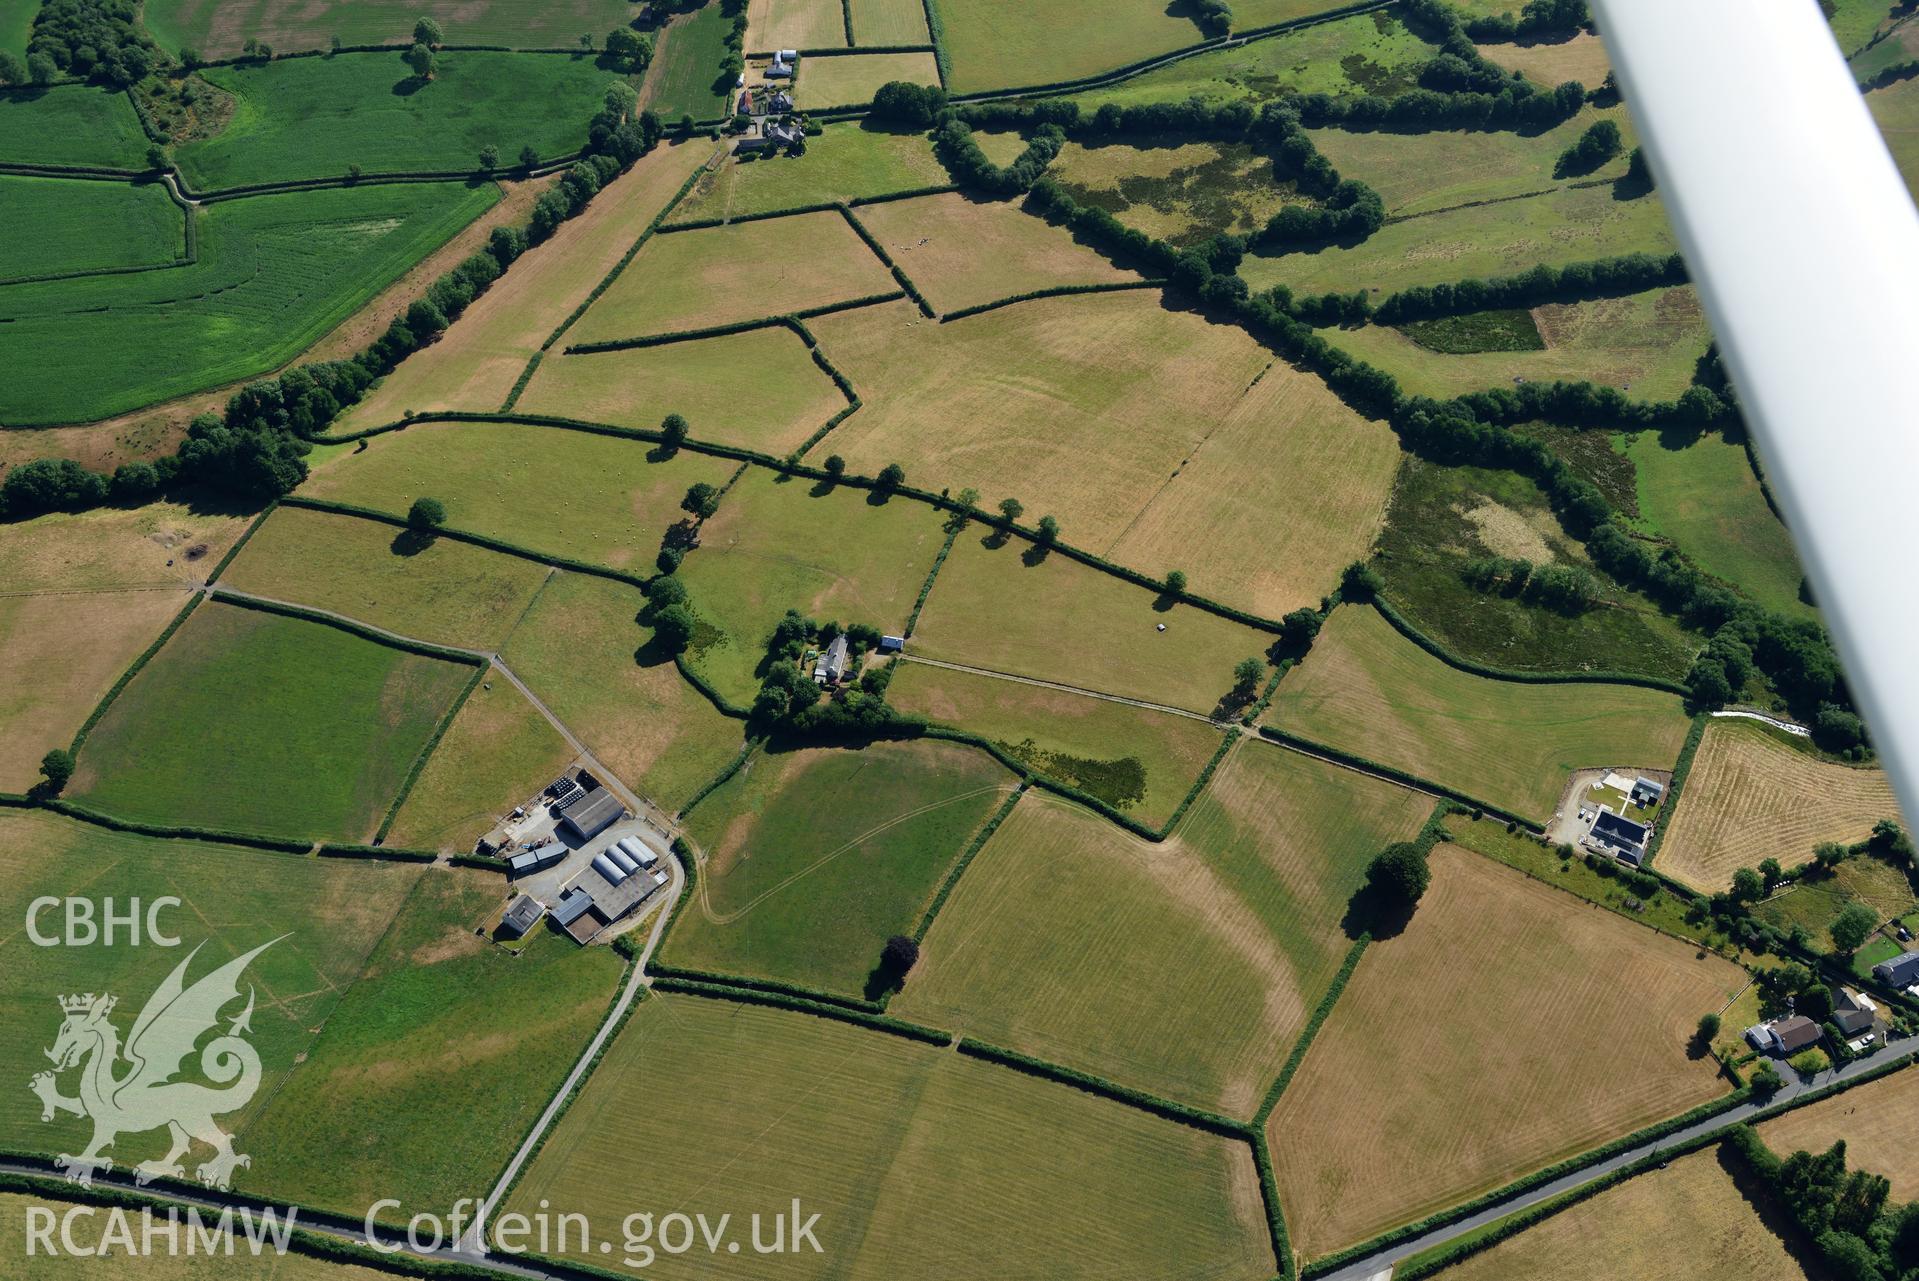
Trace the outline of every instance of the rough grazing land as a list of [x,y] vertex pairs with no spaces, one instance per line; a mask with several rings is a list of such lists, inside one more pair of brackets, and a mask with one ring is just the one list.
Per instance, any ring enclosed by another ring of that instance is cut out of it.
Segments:
[[89,739],[67,794],[119,817],[152,823],[192,825],[290,837],[360,841],[372,835],[429,736],[472,674],[469,667],[399,651],[327,626],[224,605],[204,603],[114,702]]
[[513,686],[495,674],[473,692],[438,745],[395,820],[387,842],[395,847],[436,849],[463,854],[500,819],[557,776],[574,756],[564,739]]
[[1587,684],[1527,684],[1479,677],[1449,666],[1402,637],[1377,611],[1361,606],[1336,610],[1301,666],[1283,681],[1266,719],[1281,729],[1388,764],[1537,820],[1548,818],[1572,769],[1603,766],[1670,768],[1686,735],[1687,722],[1678,696],[1637,687]]
[[415,21],[425,13],[438,18],[452,43],[508,46],[514,48],[575,48],[581,31],[600,36],[631,19],[625,0],[318,0],[157,0],[144,8],[144,21],[159,42],[177,53],[181,47],[196,47],[208,58],[238,55],[247,38],[256,38],[282,51],[322,48],[336,35],[346,44],[403,43],[410,41]]
[[1774,1231],[1762,1221],[1709,1148],[1599,1194],[1440,1274],[1444,1281],[1528,1281],[1549,1276],[1559,1281],[1608,1281],[1625,1275],[1649,1281],[1742,1281],[1761,1276],[1787,1281],[1804,1281],[1807,1274]]
[[428,349],[414,354],[336,424],[337,430],[355,430],[397,421],[409,413],[455,408],[489,413],[500,409],[528,362],[540,346],[620,261],[696,168],[713,154],[703,139],[656,150],[597,195],[581,215],[565,223],[544,243],[527,252]]
[[647,648],[651,634],[633,621],[645,602],[636,589],[602,579],[563,573],[551,581],[504,649],[506,663],[620,779],[671,814],[738,752],[741,740],[738,723],[722,717],[663,656]]
[[804,155],[736,158],[703,175],[685,200],[675,209],[671,222],[764,213],[830,201],[883,195],[949,183],[951,178],[936,160],[924,133],[882,129],[868,122],[828,123],[818,137],[809,138]]
[[185,215],[159,185],[12,176],[0,178],[0,198],[15,226],[33,232],[8,238],[0,247],[0,283],[47,275],[135,267],[161,267],[183,257]]
[[1303,202],[1289,183],[1276,183],[1271,157],[1245,144],[1192,141],[1141,146],[1141,138],[1066,144],[1047,172],[1080,202],[1109,210],[1125,224],[1179,246],[1196,245],[1219,233],[1252,234],[1284,205]]
[[375,521],[296,508],[281,508],[257,531],[220,580],[236,590],[337,613],[404,636],[452,646],[491,650],[504,641],[547,577],[547,566],[444,538],[433,538]]
[[924,44],[930,42],[923,0],[851,0],[851,9],[856,43],[865,46]]
[[47,514],[30,520],[0,524],[0,579],[10,591],[66,591],[145,587],[184,587],[202,580],[246,528],[248,517],[180,502],[154,502],[138,508],[101,507],[88,512]]
[[[504,1208],[531,1211],[542,1197],[614,1224],[636,1203],[735,1215],[786,1213],[795,1196],[820,1217],[821,1252],[783,1256],[779,1276],[805,1281],[832,1276],[868,1281],[904,1276],[1034,1275],[1065,1279],[1137,1275],[1171,1278],[1260,1277],[1274,1270],[1251,1154],[1243,1143],[1208,1135],[1066,1087],[897,1038],[795,1013],[680,996],[652,995],[643,1002]],[[759,1276],[742,1255],[683,1254],[664,1275],[691,1279]],[[635,1092],[673,1082],[700,1082],[703,1088],[676,1093],[674,1107],[652,1112],[631,1107]]]
[[876,743],[863,749],[760,753],[694,811],[687,829],[704,852],[698,901],[677,918],[666,960],[690,967],[793,982],[852,996],[861,995],[888,936],[911,933],[932,894],[973,833],[1015,785],[1014,777],[985,753],[955,743]]
[[892,275],[836,211],[828,211],[655,236],[566,336],[567,344],[609,341],[720,325],[778,315],[898,290]]
[[1863,839],[1878,820],[1900,816],[1884,771],[1826,762],[1779,741],[1758,726],[1719,720],[1707,728],[1658,855],[1659,870],[1705,892],[1725,890],[1734,871],[1772,856],[1789,866],[1810,858],[1813,846],[1826,841],[1848,843]]
[[971,865],[927,937],[922,960],[892,1007],[903,1015],[970,1034],[1204,1108],[1250,1117],[1350,945],[1338,922],[1369,858],[1389,841],[1412,836],[1430,807],[1423,797],[1265,745],[1247,743],[1227,759],[1215,783],[1171,841],[1151,844],[1076,806],[1037,791],[1027,795]]
[[808,109],[816,110],[837,106],[866,106],[881,86],[894,81],[931,85],[939,84],[939,74],[935,55],[930,52],[908,53],[865,53],[804,59],[794,91],[796,102]]
[[1496,64],[1518,72],[1541,86],[1554,86],[1569,81],[1576,81],[1592,90],[1603,84],[1612,70],[1610,60],[1600,38],[1592,33],[1581,32],[1569,38],[1550,41],[1492,44],[1482,46],[1482,55]]
[[1919,1076],[1903,1071],[1819,1103],[1787,1113],[1758,1127],[1760,1135],[1772,1150],[1783,1157],[1797,1151],[1824,1152],[1838,1139],[1847,1142],[1847,1167],[1885,1176],[1891,1181],[1894,1202],[1910,1200],[1919,1192]]
[[855,215],[940,313],[948,312],[1039,289],[1068,285],[1120,282],[1136,279],[1136,274],[1119,269],[1094,250],[1077,242],[1068,232],[1024,212],[1014,203],[978,199],[957,193],[945,193],[860,208]]
[[1726,1088],[1709,1060],[1689,1059],[1685,1045],[1701,1012],[1720,1009],[1747,981],[1738,968],[1461,849],[1444,843],[1431,854],[1433,880],[1404,934],[1370,948],[1268,1124],[1267,1135],[1294,1244],[1308,1258],[1344,1247],[1715,1097]]
[[844,13],[839,0],[750,0],[747,7],[748,23],[747,48],[755,52],[788,48],[807,49],[845,47]]

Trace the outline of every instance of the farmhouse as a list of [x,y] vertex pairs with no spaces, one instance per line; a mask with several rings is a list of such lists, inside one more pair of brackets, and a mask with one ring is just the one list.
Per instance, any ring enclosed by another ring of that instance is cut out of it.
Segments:
[[793,109],[794,103],[790,95],[782,90],[775,90],[767,101],[767,111],[771,113],[780,114],[790,113]]
[[521,894],[514,899],[503,916],[499,929],[500,935],[510,938],[521,937],[534,927],[545,914],[546,908],[528,894]]
[[561,827],[582,844],[590,840],[626,814],[625,808],[610,790],[602,788],[589,792],[583,791],[561,807]]
[[1821,1036],[1819,1025],[1803,1015],[1791,1015],[1746,1029],[1745,1037],[1755,1050],[1779,1057],[1785,1057],[1816,1044]]
[[837,685],[844,677],[848,666],[849,643],[846,635],[842,633],[834,638],[817,660],[812,677],[818,685]]
[[1595,816],[1590,830],[1582,843],[1596,851],[1613,854],[1629,864],[1637,866],[1643,863],[1652,828],[1623,817],[1602,806]]
[[1876,979],[1894,988],[1904,988],[1919,981],[1919,951],[1909,951],[1873,966],[1873,974]]

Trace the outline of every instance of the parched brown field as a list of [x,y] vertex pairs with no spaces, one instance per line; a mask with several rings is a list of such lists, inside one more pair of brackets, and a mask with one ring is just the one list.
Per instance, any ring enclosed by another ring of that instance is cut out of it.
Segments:
[[1847,1144],[1847,1168],[1879,1174],[1890,1180],[1893,1201],[1907,1201],[1919,1194],[1919,1077],[1908,1069],[1785,1114],[1758,1127],[1759,1135],[1773,1151],[1783,1157],[1800,1150],[1821,1153],[1842,1138]]
[[1248,742],[1234,750],[1188,820],[1168,842],[1146,842],[1086,810],[1041,792],[1029,793],[974,860],[929,932],[920,963],[892,1010],[1204,1108],[1246,1118],[1253,1113],[1350,946],[1339,921],[1372,853],[1415,832],[1431,806],[1414,793],[1268,745]]
[[530,359],[553,332],[621,260],[693,172],[715,153],[705,139],[659,148],[598,194],[581,215],[562,224],[551,238],[526,253],[430,347],[409,357],[362,401],[340,417],[334,430],[350,431],[397,421],[410,412],[458,409],[479,412],[499,411]]
[[1068,544],[1106,550],[1233,410],[1272,357],[1236,327],[1210,325],[1193,314],[1165,310],[1151,292],[1121,293],[1027,301],[941,326],[905,302],[818,318],[809,324],[825,352],[860,391],[864,405],[812,451],[813,460],[837,452],[855,473],[870,475],[897,461],[911,482],[929,489],[977,487],[988,511],[1009,496],[1024,503],[1028,525],[1052,513]]
[[49,749],[66,747],[109,688],[187,602],[186,593],[173,589],[0,596],[0,669],[7,677],[0,681],[0,791],[23,792],[39,779],[39,760]]
[[1752,1278],[1803,1281],[1808,1275],[1779,1238],[1767,1227],[1721,1165],[1712,1149],[1687,1156],[1594,1196],[1439,1274],[1446,1281],[1609,1281],[1629,1277],[1637,1281],[1748,1281]]
[[162,501],[131,509],[106,507],[76,514],[57,513],[0,525],[0,582],[8,592],[100,590],[141,587],[189,587],[201,581],[247,527],[250,515],[195,510],[191,505]]
[[850,0],[855,39],[859,44],[876,46],[930,43],[923,0]]
[[883,84],[896,81],[930,85],[940,84],[936,56],[930,52],[864,53],[802,59],[794,93],[797,102],[811,111],[840,106],[865,106]]
[[804,49],[845,47],[844,11],[839,0],[750,0],[747,8],[748,22],[746,49],[756,52],[789,48]]
[[1659,870],[1705,892],[1725,890],[1737,868],[1754,866],[1770,856],[1789,866],[1809,859],[1814,845],[1828,841],[1850,843],[1864,838],[1879,819],[1900,817],[1897,803],[1882,770],[1829,763],[1779,742],[1758,726],[1728,719],[1708,725],[1658,854]]
[[945,313],[1044,288],[1135,280],[1137,274],[1121,270],[1093,249],[1078,243],[1069,232],[1021,210],[1016,203],[978,199],[952,192],[860,207],[855,215],[938,312]]
[[724,325],[897,291],[897,281],[837,211],[826,211],[655,235],[627,268],[566,335],[567,344],[593,343]]
[[1499,66],[1519,72],[1540,85],[1550,87],[1569,81],[1577,81],[1590,90],[1600,88],[1612,69],[1609,56],[1599,36],[1581,31],[1569,39],[1547,42],[1489,44],[1480,46],[1481,54]]
[[1309,1259],[1345,1247],[1715,1097],[1725,1089],[1710,1060],[1689,1060],[1686,1044],[1700,1013],[1721,1008],[1747,981],[1738,968],[1448,843],[1431,854],[1433,881],[1404,933],[1370,948],[1268,1123],[1267,1136],[1294,1245]]
[[518,400],[516,410],[655,430],[669,412],[687,418],[693,439],[734,445],[783,456],[799,446],[846,404],[834,383],[816,364],[801,338],[783,325],[720,337],[649,347],[573,355],[548,354]]

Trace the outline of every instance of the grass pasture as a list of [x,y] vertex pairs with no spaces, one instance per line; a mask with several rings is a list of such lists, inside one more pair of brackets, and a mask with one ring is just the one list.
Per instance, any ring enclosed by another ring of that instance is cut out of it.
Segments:
[[[1866,100],[1884,139],[1911,192],[1919,192],[1919,81],[1907,79],[1866,94]],[[1903,29],[1919,38],[1919,23]],[[1902,61],[1919,55],[1901,51]]]
[[798,448],[847,403],[832,380],[819,368],[799,335],[781,325],[736,334],[664,345],[569,355],[548,354],[515,405],[516,412],[564,417],[655,430],[669,413],[679,413],[689,421],[691,437],[783,456]]
[[803,57],[794,89],[795,102],[810,110],[867,105],[881,86],[896,81],[937,86],[941,82],[935,56],[932,52],[865,53],[855,51],[842,55]]
[[40,0],[0,0],[0,48],[25,58],[33,20],[40,8]]
[[1282,186],[1274,181],[1272,160],[1248,145],[1198,141],[1146,147],[1127,141],[1110,141],[1095,145],[1068,142],[1049,169],[1048,176],[1061,184],[1081,204],[1104,208],[1130,226],[1181,247],[1197,244],[1223,232],[1246,236],[1263,227],[1269,218],[1287,204],[1305,202],[1294,194],[1291,183]]
[[818,137],[809,138],[803,156],[734,157],[705,174],[675,210],[669,224],[711,218],[733,218],[837,200],[851,200],[946,184],[951,178],[934,157],[924,133],[886,130],[863,122],[827,123]]
[[90,736],[67,795],[120,818],[299,838],[364,840],[372,835],[428,739],[471,675],[469,667],[394,650],[325,625],[208,603],[199,609],[116,699]]
[[504,163],[515,164],[522,148],[531,145],[543,159],[558,159],[578,150],[607,85],[620,76],[596,66],[592,56],[459,51],[441,53],[431,82],[420,83],[396,51],[294,59],[204,69],[201,76],[237,99],[233,117],[216,136],[175,147],[175,158],[190,187],[203,190],[258,183],[341,176],[355,163],[367,173],[475,170],[481,147],[495,145]]
[[1210,714],[1233,683],[1232,669],[1242,658],[1262,656],[1275,640],[1271,635],[1180,603],[1162,609],[1157,594],[1059,555],[1030,557],[1031,544],[1014,542],[1003,545],[989,533],[974,526],[961,533],[939,574],[913,636],[915,654]]
[[1657,862],[1659,870],[1705,893],[1726,890],[1736,869],[1755,866],[1770,855],[1789,867],[1810,858],[1814,845],[1828,841],[1850,843],[1865,838],[1879,819],[1901,817],[1883,770],[1831,763],[1783,742],[1755,723],[1721,719],[1708,725],[1692,764],[1680,802],[1669,819]]
[[841,48],[846,46],[844,11],[839,0],[749,0],[747,7],[748,22],[747,49],[756,52],[789,48],[800,49]]
[[1747,981],[1738,968],[1477,856],[1443,843],[1431,855],[1433,880],[1404,933],[1370,947],[1268,1123],[1267,1132],[1293,1243],[1306,1258],[1324,1255],[1717,1096],[1725,1088],[1710,1060],[1688,1058],[1686,1044],[1700,1013],[1721,1008]]
[[184,212],[172,203],[161,185],[0,175],[0,200],[21,227],[34,227],[34,234],[12,237],[0,246],[0,284],[37,277],[168,265],[184,256]]
[[1576,81],[1590,90],[1599,89],[1613,69],[1609,56],[1599,36],[1582,30],[1568,38],[1481,45],[1481,54],[1494,64],[1522,74],[1537,85],[1548,88],[1570,81]]
[[251,517],[218,507],[204,507],[197,501],[157,501],[137,508],[103,507],[80,513],[49,513],[29,520],[0,523],[0,580],[9,592],[65,592],[194,586],[216,565],[246,528]]
[[892,46],[930,43],[924,0],[850,0],[855,43],[864,46]]
[[1014,203],[979,200],[954,191],[860,208],[855,215],[937,310],[949,312],[1042,288],[1082,284],[1114,283],[1136,279],[1135,274],[1115,267],[1096,251],[1075,241],[1070,233],[1024,212]]
[[579,574],[561,573],[548,584],[504,649],[504,660],[610,770],[671,814],[739,752],[742,737],[739,724],[724,717],[661,656],[640,652],[651,638],[634,620],[645,602],[635,588]]
[[821,621],[866,622],[895,635],[902,630],[943,539],[940,515],[924,504],[901,498],[874,505],[869,491],[814,485],[757,468],[745,472],[702,528],[700,548],[689,553],[680,570],[696,613],[715,630],[695,637],[690,659],[735,704],[749,704],[758,690],[767,637],[789,607]]
[[[749,1213],[787,1213],[795,1196],[820,1217],[817,1235],[823,1251],[783,1255],[779,1275],[798,1281],[834,1276],[866,1281],[902,1276],[1035,1274],[1067,1281],[1125,1274],[1172,1278],[1269,1276],[1274,1266],[1250,1152],[1242,1143],[1205,1134],[1084,1093],[931,1047],[802,1014],[656,993],[645,999],[502,1209],[532,1212],[542,1198],[614,1224],[634,1203],[733,1212],[735,1232]],[[760,1275],[744,1257],[697,1252],[662,1261],[674,1277],[728,1278]],[[657,1113],[630,1106],[635,1092],[681,1080],[704,1084]],[[1157,1226],[1147,1235],[1137,1229],[1143,1215]]]
[[492,412],[500,410],[530,359],[608,273],[615,268],[687,179],[712,154],[703,140],[659,148],[601,191],[579,216],[562,224],[544,243],[529,250],[431,346],[412,355],[336,422],[336,430],[349,431],[396,422],[411,413],[450,409]]
[[415,497],[439,496],[448,508],[447,527],[500,538],[542,553],[594,562],[637,574],[652,574],[654,558],[666,529],[683,515],[677,504],[692,484],[724,484],[738,464],[684,451],[658,462],[648,442],[524,424],[463,423],[417,425],[370,439],[366,451],[338,453],[316,469],[301,491],[306,496],[357,504],[404,517]]
[[983,751],[949,742],[875,743],[860,750],[763,751],[694,810],[687,827],[704,852],[696,902],[678,916],[664,959],[672,964],[790,982],[856,997],[862,995],[888,936],[912,933],[927,902],[973,833],[1014,787],[1014,777]]
[[402,0],[326,0],[319,4],[288,0],[156,0],[144,8],[143,20],[157,41],[175,53],[184,47],[197,48],[207,58],[239,55],[246,38],[256,38],[280,52],[324,48],[335,35],[346,45],[409,43],[416,19],[432,14],[441,22],[451,43],[504,46],[517,49],[575,47],[582,31],[600,36],[631,19],[626,0],[431,0],[413,4]]
[[1096,40],[1084,25],[1085,11],[1066,0],[934,0],[944,29],[944,41],[952,70],[948,90],[959,93],[1026,87],[1087,77],[1201,42],[1205,38],[1192,19],[1155,0],[1116,0],[1102,8]]
[[751,320],[894,291],[899,288],[890,273],[837,212],[828,211],[653,236],[635,259],[567,334],[568,344],[604,342]]
[[143,170],[149,143],[127,94],[84,85],[0,92],[0,162],[15,164],[49,164]]
[[500,198],[493,184],[429,183],[333,189],[257,196],[209,205],[197,211],[198,261],[178,269],[15,285],[0,300],[0,362],[10,373],[0,385],[0,424],[27,425],[87,421],[267,372],[302,352]]
[[1677,695],[1630,686],[1530,684],[1489,679],[1450,667],[1403,637],[1376,610],[1351,606],[1334,612],[1302,665],[1283,680],[1266,719],[1281,729],[1388,764],[1539,821],[1549,817],[1572,770],[1602,766],[1670,769],[1689,726]]
[[641,107],[654,110],[663,120],[674,121],[689,113],[699,120],[716,120],[723,115],[728,102],[727,83],[716,72],[726,52],[732,19],[720,3],[709,3],[677,17],[657,33],[656,55],[641,86]]
[[1882,1175],[1891,1181],[1894,1201],[1906,1201],[1919,1193],[1919,1078],[1904,1070],[1836,1096],[1784,1114],[1757,1127],[1762,1140],[1782,1158],[1801,1150],[1821,1154],[1842,1138],[1847,1144],[1847,1168]]
[[1030,792],[975,859],[927,936],[921,961],[890,1010],[1196,1106],[1250,1117],[1351,945],[1339,922],[1369,858],[1389,841],[1412,836],[1431,807],[1425,797],[1267,745],[1247,742],[1232,753],[1173,840],[1149,844],[1081,808],[1040,792]]
[[1095,698],[908,661],[896,667],[887,700],[900,710],[925,714],[937,722],[982,735],[1033,769],[1087,792],[1149,825],[1163,824],[1189,792],[1220,743],[1219,732],[1197,721]]
[[238,591],[336,613],[401,635],[438,644],[492,651],[504,641],[547,578],[547,566],[444,538],[423,537],[416,532],[350,516],[288,507],[276,509],[222,576],[221,583]]
[[513,686],[493,673],[465,701],[395,818],[387,842],[395,847],[434,849],[464,854],[502,817],[557,776],[575,757],[565,740]]

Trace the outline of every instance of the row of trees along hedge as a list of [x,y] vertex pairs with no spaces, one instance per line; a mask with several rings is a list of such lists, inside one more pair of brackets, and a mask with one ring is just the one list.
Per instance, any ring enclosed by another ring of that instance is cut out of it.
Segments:
[[196,416],[174,456],[123,464],[109,477],[68,460],[41,459],[12,468],[0,484],[0,518],[20,519],[51,511],[79,511],[109,503],[140,504],[177,485],[199,485],[253,502],[284,496],[306,478],[307,437],[318,432],[409,354],[431,342],[525,251],[582,209],[606,183],[658,143],[662,128],[652,112],[633,113],[631,88],[617,84],[589,127],[589,153],[536,201],[524,228],[495,227],[485,245],[438,279],[369,346],[351,358],[302,364],[277,377],[249,383],[230,398],[223,413]]
[[1663,256],[1635,253],[1609,258],[1568,264],[1557,268],[1542,264],[1516,275],[1486,279],[1471,278],[1448,284],[1408,287],[1385,298],[1370,312],[1376,323],[1395,325],[1417,320],[1507,308],[1536,306],[1546,303],[1615,296],[1686,283],[1688,276],[1681,254]]
[[1740,1125],[1727,1132],[1727,1147],[1742,1167],[1774,1198],[1822,1261],[1827,1272],[1840,1281],[1897,1281],[1919,1277],[1919,1203],[1896,1204],[1891,1201],[1889,1179],[1863,1170],[1846,1170],[1846,1145],[1843,1139],[1821,1154],[1798,1151],[1781,1160],[1749,1125]]
[[1510,13],[1474,18],[1465,24],[1464,30],[1471,39],[1484,42],[1505,42],[1551,33],[1571,33],[1590,26],[1591,19],[1586,0],[1528,0],[1517,17]]
[[1066,140],[1065,132],[1057,125],[1043,125],[1036,130],[1026,149],[1006,167],[995,165],[984,153],[965,124],[955,119],[946,121],[934,134],[935,154],[960,185],[1004,196],[1014,195],[1029,190],[1041,177]]

